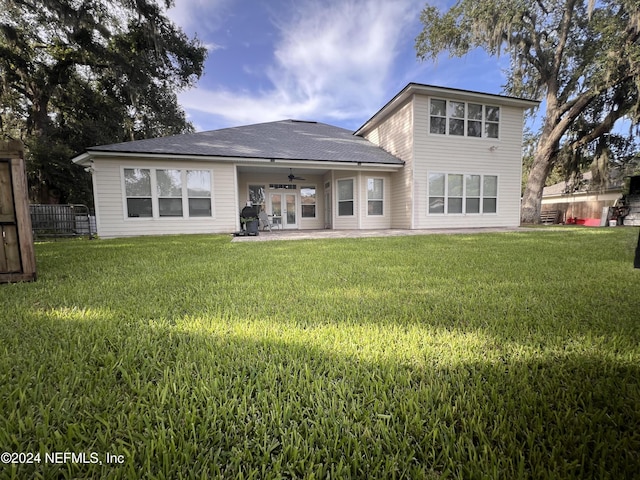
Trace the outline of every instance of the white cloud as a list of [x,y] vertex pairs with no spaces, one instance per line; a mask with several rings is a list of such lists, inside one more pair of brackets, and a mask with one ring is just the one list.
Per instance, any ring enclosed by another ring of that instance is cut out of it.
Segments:
[[224,24],[224,15],[228,13],[228,8],[230,5],[230,0],[177,0],[174,6],[167,11],[167,16],[177,25],[183,28],[184,31],[191,32],[196,26],[201,30],[199,34],[204,35],[217,30]]
[[[201,87],[180,94],[180,101],[187,111],[192,110],[222,117],[231,125],[294,118],[321,120],[364,120],[382,106],[381,102],[388,100],[386,88],[401,44],[413,41],[415,33],[407,29],[407,25],[413,26],[422,5],[422,1],[410,0],[398,0],[385,2],[378,0],[311,0],[300,3],[292,3],[291,10],[278,13],[278,18],[273,21],[278,33],[272,60],[265,73],[269,88],[259,91],[236,91],[231,88],[212,90]],[[188,0],[195,5],[202,0]]]

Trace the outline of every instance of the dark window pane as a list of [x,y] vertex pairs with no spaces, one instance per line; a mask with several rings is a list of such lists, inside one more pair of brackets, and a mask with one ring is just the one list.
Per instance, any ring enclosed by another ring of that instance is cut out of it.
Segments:
[[499,107],[486,106],[486,120],[492,122],[499,122],[500,112],[500,111]]
[[446,115],[446,101],[444,100],[440,100],[432,99],[430,103],[430,114],[434,116],[438,116],[443,117]]
[[480,199],[478,198],[467,198],[466,201],[466,214],[480,213]]
[[302,217],[305,218],[315,218],[316,214],[316,207],[313,203],[313,205],[308,205],[302,204]]
[[212,215],[211,210],[211,199],[207,198],[189,198],[189,217],[209,217]]
[[182,198],[162,198],[158,200],[159,204],[159,214],[161,217],[170,216],[182,216]]
[[483,200],[483,213],[496,213],[497,209],[497,200],[494,198],[486,198],[484,199]]
[[465,117],[465,103],[461,102],[457,102],[451,101],[449,103],[449,116],[451,117],[464,119]]
[[481,137],[482,135],[482,122],[480,121],[468,121],[467,135],[470,137]]
[[482,120],[482,115],[483,109],[482,105],[478,104],[469,104],[468,107],[468,118],[472,120]]
[[491,138],[498,138],[499,136],[499,125],[497,124],[487,123],[485,127],[486,131],[486,137]]
[[449,198],[448,201],[448,211],[447,213],[453,214],[458,213],[462,213],[462,198]]
[[368,215],[383,215],[383,201],[371,200],[368,203]]
[[152,217],[152,202],[150,198],[127,198],[127,205],[128,217]]
[[343,201],[339,202],[339,208],[338,215],[341,216],[349,216],[353,215],[353,210],[354,208],[353,201]]
[[444,118],[435,117],[431,117],[430,128],[430,133],[435,134],[445,134],[446,132],[446,119]]
[[462,136],[464,135],[464,120],[450,119],[449,124],[449,134],[451,135]]

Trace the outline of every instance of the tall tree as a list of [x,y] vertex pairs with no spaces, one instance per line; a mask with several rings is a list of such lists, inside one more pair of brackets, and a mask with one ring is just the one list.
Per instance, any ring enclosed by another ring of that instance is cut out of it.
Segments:
[[37,200],[46,202],[47,192],[57,190],[61,201],[73,201],[87,194],[87,176],[68,161],[72,155],[92,145],[188,131],[192,129],[177,101],[177,92],[194,84],[202,73],[206,50],[197,39],[190,39],[165,16],[165,9],[173,5],[171,0],[159,3],[154,0],[0,0],[0,97],[4,108],[0,108],[0,133],[15,136],[17,131],[27,145],[29,180]]
[[559,158],[561,150],[567,156],[607,138],[617,120],[627,116],[635,126],[640,122],[640,5],[637,0],[535,0],[461,0],[447,11],[441,13],[436,7],[428,6],[422,11],[423,30],[416,39],[417,55],[423,59],[434,59],[444,51],[453,56],[462,56],[476,48],[482,48],[491,55],[509,54],[511,61],[505,92],[512,95],[542,100],[546,109],[522,201],[522,221],[529,224],[539,221],[542,192],[546,179]]

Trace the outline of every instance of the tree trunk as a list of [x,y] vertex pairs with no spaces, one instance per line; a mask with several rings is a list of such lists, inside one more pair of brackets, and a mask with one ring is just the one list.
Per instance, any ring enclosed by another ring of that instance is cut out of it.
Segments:
[[553,166],[556,155],[558,145],[558,141],[550,137],[550,135],[543,133],[539,140],[534,156],[533,163],[531,168],[522,200],[521,207],[521,222],[527,224],[534,224],[540,222],[541,205],[543,189],[547,178]]

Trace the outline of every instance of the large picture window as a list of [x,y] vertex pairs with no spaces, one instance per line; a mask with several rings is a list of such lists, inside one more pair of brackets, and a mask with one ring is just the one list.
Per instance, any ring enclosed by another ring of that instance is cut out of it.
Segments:
[[354,213],[354,183],[353,179],[346,179],[337,181],[338,190],[338,216],[352,216]]
[[180,218],[197,217],[212,217],[211,172],[206,170],[155,169],[147,168],[123,168],[124,187],[126,200],[126,216],[131,218],[150,217],[154,218],[176,217]]
[[383,179],[377,178],[369,178],[367,181],[367,193],[368,211],[368,215],[373,216],[380,216],[384,214],[384,184]]
[[498,177],[493,175],[457,174],[430,173],[428,177],[428,214],[497,214],[497,196]]
[[430,99],[430,105],[429,130],[431,134],[458,136],[464,136],[478,138],[499,138],[500,107],[466,102],[440,99]]

